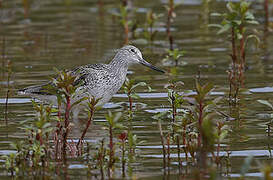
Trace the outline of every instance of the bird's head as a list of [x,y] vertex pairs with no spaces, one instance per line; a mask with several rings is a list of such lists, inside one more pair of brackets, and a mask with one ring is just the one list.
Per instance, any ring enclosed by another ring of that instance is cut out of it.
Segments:
[[128,64],[141,64],[145,66],[150,68],[159,72],[165,73],[164,71],[154,66],[143,59],[141,51],[137,48],[131,45],[127,45],[123,47],[119,50],[119,53],[121,53],[121,56],[126,56],[126,58],[123,58],[127,60]]

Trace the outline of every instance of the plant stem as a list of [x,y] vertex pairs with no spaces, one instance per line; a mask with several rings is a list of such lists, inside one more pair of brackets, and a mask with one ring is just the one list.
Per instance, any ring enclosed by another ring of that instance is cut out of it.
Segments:
[[[232,95],[230,94],[229,96],[233,98],[234,100],[235,98],[235,103],[237,98],[238,88],[239,88],[238,85],[237,80],[238,82],[237,72],[238,74],[236,67],[238,64],[237,52],[236,48],[235,33],[235,29],[233,26],[231,29],[232,43],[231,41],[232,45],[232,52],[231,56],[232,60],[232,74],[230,80],[231,81],[230,84],[231,84],[233,88],[232,88],[233,90],[231,90],[230,89],[231,94],[233,91],[234,90],[236,92]],[[229,99],[229,101],[232,101],[232,99]]]
[[6,95],[5,108],[5,123],[7,127],[8,125],[8,105],[9,93],[10,91],[8,86],[8,89]]
[[[129,42],[129,32],[128,17],[127,12],[126,12],[123,18],[123,23],[125,36],[125,40],[124,44],[128,44]],[[127,11],[128,0],[121,0],[121,3],[125,11]]]
[[168,132],[167,141],[167,153],[168,157],[167,155],[168,161],[168,171],[169,173],[171,160],[170,153],[170,135]]
[[270,137],[271,131],[271,126],[269,122],[267,125],[267,133],[268,137]]
[[95,109],[95,104],[91,104],[90,109],[90,115],[88,121],[84,130],[81,136],[81,137],[78,142],[76,148],[77,146],[78,152],[79,154],[79,145],[83,143],[82,142],[89,127],[92,121],[94,115]]
[[58,157],[59,147],[59,140],[60,142],[59,137],[59,136],[62,131],[62,126],[60,122],[61,118],[61,105],[62,104],[58,103],[58,113],[57,113],[59,120],[57,123],[56,127],[55,136],[55,158],[57,161]]
[[103,168],[104,160],[104,150],[105,152],[104,147],[104,138],[101,142],[101,144],[99,156],[99,163],[100,167],[101,179],[104,180],[104,172]]
[[122,176],[125,177],[125,165],[126,161],[125,158],[125,142],[126,141],[122,140]]
[[218,131],[217,135],[218,133],[217,146],[217,152],[216,161],[217,167],[219,165],[220,161],[220,138],[222,125],[219,121],[217,124]]
[[129,42],[129,30],[127,16],[126,18],[125,25],[124,26],[125,36],[125,40],[124,44],[128,44]]
[[186,124],[184,124],[183,129],[182,135],[183,141],[183,148],[185,155],[186,163],[188,160],[188,153],[186,143]]
[[131,113],[133,112],[132,108],[133,100],[132,102],[131,91],[128,95],[129,103],[129,109]]
[[[7,38],[3,37],[2,42],[2,47],[3,45],[2,50],[2,70],[4,70],[5,63],[6,53],[5,55],[6,51],[6,39]],[[2,71],[3,73],[5,72],[3,71]]]
[[10,90],[10,79],[12,71],[11,70],[11,61],[8,60],[7,65],[7,72],[8,70],[7,77],[7,91],[6,95],[5,110],[5,121],[7,127],[8,124],[8,102]]
[[162,128],[160,119],[159,121],[158,119],[158,125],[160,133],[161,142],[162,146],[163,160],[163,166],[165,172],[166,166],[166,153],[164,139]]
[[177,150],[178,160],[179,168],[179,172],[180,172],[182,167],[180,153],[180,140],[178,135],[176,140],[177,142]]
[[171,135],[174,140],[175,129],[174,131],[174,125],[176,117],[177,112],[175,104],[175,100],[174,91],[172,91],[171,94],[171,98],[172,112],[172,124],[171,122],[172,130],[172,134]]
[[244,78],[245,62],[246,64],[245,59],[245,42],[243,28],[241,25],[240,30],[240,32],[242,36],[242,38],[240,40],[240,59],[239,74],[239,79],[238,79],[240,83],[240,86],[243,86],[244,84]]
[[169,40],[170,48],[171,52],[173,49],[173,38],[171,32],[171,25],[172,17],[174,9],[174,2],[173,0],[169,0],[168,11],[167,26],[167,35]]
[[127,6],[128,4],[128,0],[121,0],[122,6]]
[[110,151],[109,158],[108,171],[108,175],[110,179],[111,177],[111,170],[113,166],[114,160],[114,151],[113,136],[113,129],[112,125],[110,125],[109,130],[109,145]]
[[199,127],[198,140],[198,146],[200,149],[201,145],[202,133],[202,128],[203,114],[203,103],[201,102],[199,102],[199,114],[198,123]]
[[65,131],[63,135],[63,148],[62,153],[63,151],[63,156],[67,155],[66,154],[66,149],[67,141],[68,133],[69,121],[69,117],[71,106],[70,102],[71,104],[70,96],[66,95],[65,98],[66,98],[66,102],[65,117]]
[[172,16],[174,9],[174,2],[173,0],[169,0],[168,10],[167,23],[167,28],[166,32],[167,30],[167,35],[169,40],[170,50],[173,50],[173,38],[171,34],[170,27],[171,29],[171,24]]
[[269,18],[268,4],[268,0],[264,0],[264,4],[265,18],[265,25],[264,23],[265,28],[264,28],[266,33],[267,32],[268,32]]
[[175,98],[173,90],[171,93],[172,108],[172,123],[175,123],[175,118],[177,113],[175,105]]

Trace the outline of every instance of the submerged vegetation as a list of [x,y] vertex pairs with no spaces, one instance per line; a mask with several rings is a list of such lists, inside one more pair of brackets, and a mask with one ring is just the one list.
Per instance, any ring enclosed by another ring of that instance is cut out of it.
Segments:
[[[257,123],[257,128],[262,131],[258,136],[263,136],[265,142],[254,142],[267,146],[259,161],[252,156],[253,152],[242,155],[237,153],[236,143],[246,142],[251,138],[242,133],[250,131],[244,127],[249,123],[249,117],[241,118],[243,113],[248,113],[241,106],[250,102],[252,94],[247,90],[248,72],[252,56],[259,55],[260,40],[259,23],[252,10],[253,5],[250,1],[244,0],[237,2],[222,2],[226,7],[223,13],[211,13],[212,19],[206,18],[207,23],[212,22],[209,26],[218,28],[217,38],[222,39],[214,42],[210,47],[218,47],[221,41],[225,42],[230,45],[227,54],[231,60],[226,67],[220,67],[221,72],[227,70],[226,78],[229,82],[220,88],[217,81],[205,75],[201,75],[202,67],[208,66],[208,71],[215,71],[213,62],[206,62],[198,66],[198,76],[194,79],[194,73],[188,75],[189,71],[181,72],[181,67],[185,65],[188,57],[197,55],[186,45],[188,40],[181,38],[183,31],[176,23],[184,13],[182,5],[173,0],[164,1],[164,5],[160,4],[160,8],[165,7],[166,11],[160,14],[158,8],[136,8],[133,0],[120,0],[109,12],[113,20],[106,19],[121,29],[121,44],[139,43],[149,44],[149,56],[157,58],[157,63],[166,62],[169,74],[155,76],[151,78],[144,74],[139,77],[128,75],[122,88],[122,97],[126,97],[125,107],[121,106],[106,109],[98,106],[100,100],[93,97],[83,97],[75,102],[71,102],[81,84],[75,85],[76,77],[69,71],[62,71],[54,70],[57,74],[45,88],[45,92],[52,94],[57,100],[56,106],[32,100],[33,111],[35,115],[35,119],[20,115],[20,131],[25,137],[19,138],[10,143],[11,152],[5,153],[0,152],[1,176],[11,177],[17,179],[28,177],[32,179],[54,179],[61,176],[69,180],[74,167],[80,166],[79,178],[84,177],[95,179],[137,179],[152,176],[169,179],[175,178],[182,179],[217,179],[238,177],[242,179],[252,176],[247,173],[254,169],[258,172],[261,179],[271,180],[273,176],[272,151],[273,106],[272,101],[261,97],[250,103],[256,103],[258,108],[268,107],[262,113],[253,112],[249,113],[257,119],[261,117],[265,120]],[[1,45],[2,49],[2,75],[4,94],[3,118],[7,129],[15,124],[9,121],[10,113],[9,100],[12,95],[12,81],[15,62],[7,58],[6,38],[4,37]],[[34,2],[25,0],[23,4],[24,9],[23,14],[24,38],[30,39],[24,50],[24,58],[28,58],[28,50],[35,46],[38,50],[41,39],[28,35],[28,20],[31,16],[31,8]],[[263,5],[265,12],[264,30],[267,35],[271,33],[270,28],[270,1],[265,0]],[[75,122],[72,112],[78,104],[85,107],[79,122]],[[43,56],[49,52],[48,48],[50,44],[46,35],[42,51],[36,56]],[[99,0],[97,4],[104,11],[99,12],[102,19],[105,10],[109,6],[107,1]],[[150,86],[157,86],[160,96],[160,103],[151,95],[153,91]],[[74,2],[67,0],[65,4],[67,9],[67,14],[71,13],[70,9]],[[89,46],[75,50],[82,57],[81,53],[88,50]],[[184,83],[187,76],[191,77],[193,85]],[[214,0],[202,0],[202,4],[207,6]],[[158,108],[154,110],[149,109],[146,101]],[[142,103],[137,102],[142,101],[141,96],[148,96]],[[0,1],[0,8],[5,7],[4,2]],[[255,43],[255,47],[250,44],[251,38]],[[98,126],[99,131],[90,134]],[[102,33],[97,33],[104,38],[108,38]],[[147,13],[137,17],[137,13]],[[72,133],[80,129],[84,129],[78,133]],[[101,21],[102,28],[107,28]],[[157,175],[153,171],[163,173]],[[244,148],[248,150],[248,143]],[[146,92],[141,94],[136,91]],[[97,115],[100,111],[103,115]],[[152,160],[156,163],[155,168]],[[190,88],[194,90],[184,90]]]
[[[228,77],[230,85],[229,97],[229,101],[236,104],[238,100],[239,90],[244,87],[245,77],[244,73],[246,70],[247,63],[246,60],[246,51],[249,39],[251,38],[255,38],[257,45],[260,41],[258,36],[254,34],[255,30],[252,25],[256,25],[259,23],[255,19],[254,15],[251,13],[250,8],[251,3],[246,1],[241,1],[238,3],[228,2],[226,6],[228,12],[223,14],[215,13],[211,15],[217,16],[221,16],[223,19],[221,24],[216,25],[214,24],[210,26],[215,26],[220,28],[218,34],[229,32],[231,43],[232,49],[230,54],[231,60],[231,67],[228,71]],[[251,24],[253,28],[248,28]]]

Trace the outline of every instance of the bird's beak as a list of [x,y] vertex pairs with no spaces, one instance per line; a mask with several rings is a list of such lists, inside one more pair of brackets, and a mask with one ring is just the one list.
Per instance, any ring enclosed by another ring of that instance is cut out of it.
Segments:
[[152,69],[159,72],[164,73],[166,72],[156,67],[144,60],[145,59],[140,58],[139,61],[139,63]]

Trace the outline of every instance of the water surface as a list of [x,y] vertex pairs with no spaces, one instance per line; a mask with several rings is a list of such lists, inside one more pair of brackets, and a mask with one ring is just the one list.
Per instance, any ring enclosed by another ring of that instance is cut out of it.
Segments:
[[[116,12],[119,6],[115,0],[105,0],[102,6],[93,0],[56,0],[30,1],[27,7],[22,6],[22,1],[15,0],[11,1],[3,1],[0,13],[0,42],[1,52],[5,52],[5,56],[2,56],[1,62],[12,61],[11,93],[8,103],[8,122],[6,123],[2,112],[0,126],[0,156],[14,152],[10,147],[10,143],[28,137],[20,128],[20,122],[26,120],[30,122],[35,120],[35,114],[29,97],[18,96],[16,92],[20,88],[45,82],[54,74],[53,67],[60,69],[70,69],[80,65],[92,63],[107,63],[113,56],[116,49],[122,47],[124,40],[124,34],[118,19],[112,16],[111,12]],[[177,76],[163,75],[138,65],[130,68],[129,78],[148,83],[155,90],[150,93],[144,88],[136,89],[141,98],[134,101],[138,106],[135,113],[133,124],[134,133],[138,135],[140,140],[145,140],[145,143],[137,147],[140,153],[133,168],[136,177],[144,177],[148,179],[163,178],[162,159],[160,139],[156,121],[151,117],[157,113],[170,109],[167,99],[167,92],[163,87],[171,79],[177,79],[183,81],[185,85],[181,91],[194,90],[194,79],[200,70],[203,82],[213,82],[216,87],[211,97],[227,97],[229,87],[226,70],[228,69],[230,61],[230,44],[226,35],[216,35],[216,30],[207,27],[211,23],[218,23],[221,19],[209,16],[211,12],[221,12],[225,10],[225,1],[213,1],[207,6],[200,0],[188,1],[176,1],[182,4],[176,8],[177,17],[173,23],[172,30],[175,46],[186,51],[183,66],[179,66]],[[272,33],[264,34],[263,29],[264,16],[262,3],[255,2],[251,7],[260,24],[258,28],[263,48],[257,50],[251,45],[247,54],[247,67],[245,88],[250,90],[242,96],[244,100],[236,120],[228,123],[233,129],[222,147],[229,147],[232,168],[227,176],[231,178],[239,177],[243,160],[250,155],[260,162],[272,162],[272,137],[267,137],[266,131],[268,119],[261,115],[271,113],[270,109],[260,104],[255,100],[262,99],[268,100],[272,99],[273,84],[272,80],[273,64],[272,50],[273,44]],[[170,68],[162,63],[168,44],[165,31],[166,16],[162,16],[155,28],[158,30],[158,35],[152,46],[133,40],[133,44],[141,49],[144,57],[152,63],[166,70]],[[127,102],[127,95],[121,90],[104,108],[95,114],[94,125],[87,133],[86,140],[93,143],[107,136],[106,132],[102,131],[102,123],[106,121],[104,115],[109,110],[126,112],[122,102]],[[132,6],[137,8],[136,14],[130,13],[129,18],[136,18],[141,24],[146,16],[146,12],[151,9],[158,13],[166,14],[164,7],[165,0],[159,0],[147,1],[141,0],[133,2]],[[86,177],[85,173],[78,174],[79,170],[86,169],[86,165],[82,161],[73,159],[69,163],[70,179]],[[3,112],[5,108],[7,87],[7,73],[1,73],[0,105]],[[87,114],[81,114],[80,119],[76,124],[70,138],[77,139],[85,125]],[[254,179],[261,177],[261,172],[257,166],[253,166],[246,175]],[[143,37],[143,23],[137,29],[139,39]],[[223,104],[223,112],[230,114],[228,104]],[[176,166],[173,162],[171,174],[177,174]],[[0,176],[4,178],[8,176],[1,168]],[[220,154],[226,157],[226,153],[223,148]],[[173,153],[171,157],[176,158],[177,154]],[[0,165],[4,163],[1,158]],[[273,5],[269,4],[272,11]]]

